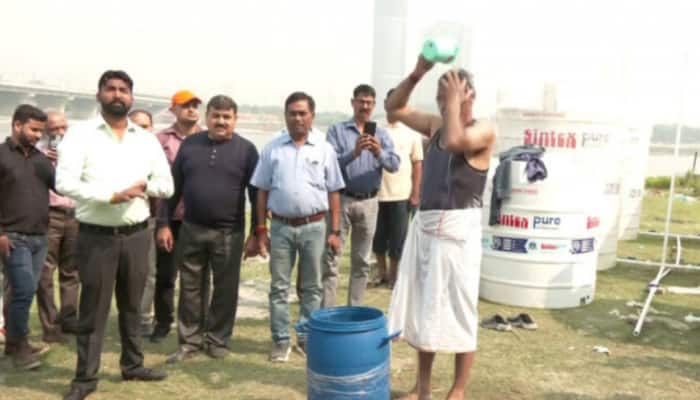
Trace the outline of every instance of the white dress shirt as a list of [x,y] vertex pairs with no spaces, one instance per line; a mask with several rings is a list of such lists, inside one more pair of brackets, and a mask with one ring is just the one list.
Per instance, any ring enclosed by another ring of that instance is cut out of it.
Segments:
[[147,182],[146,194],[150,197],[167,198],[173,194],[173,182],[169,165],[160,144],[153,134],[146,131],[129,121],[124,136],[120,141],[101,115],[95,119],[71,126],[58,148],[58,160],[56,172],[56,188],[61,194],[76,200],[76,217],[80,222],[104,226],[117,226],[132,225],[147,220],[150,215],[148,199],[136,198],[123,203],[111,204],[110,201],[114,194],[123,190],[142,180]]

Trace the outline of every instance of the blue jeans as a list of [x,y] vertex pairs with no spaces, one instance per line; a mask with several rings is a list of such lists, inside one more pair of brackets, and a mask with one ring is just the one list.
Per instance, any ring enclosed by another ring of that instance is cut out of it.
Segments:
[[8,318],[6,322],[7,336],[14,339],[26,337],[29,332],[28,322],[30,309],[38,284],[47,253],[47,235],[31,235],[9,232],[7,234],[12,244],[12,248],[9,257],[4,260],[5,268],[5,279],[9,281],[10,295],[10,300],[8,308]]
[[[270,229],[270,263],[271,285],[269,298],[272,339],[276,343],[290,341],[289,325],[290,321],[288,299],[292,269],[299,254],[299,271],[302,275],[301,288],[302,297],[300,301],[300,322],[306,321],[314,310],[319,309],[322,295],[321,276],[321,265],[322,255],[325,248],[326,224],[324,220],[296,227],[285,224],[273,218]],[[300,334],[298,338],[301,343],[305,341],[305,336]]]

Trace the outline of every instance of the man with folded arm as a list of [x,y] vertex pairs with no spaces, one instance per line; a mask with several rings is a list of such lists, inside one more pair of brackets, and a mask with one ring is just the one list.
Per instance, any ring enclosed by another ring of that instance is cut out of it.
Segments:
[[113,289],[116,296],[121,344],[120,368],[123,379],[150,381],[166,379],[166,372],[144,368],[140,329],[140,304],[144,290],[148,266],[148,250],[152,232],[148,229],[149,209],[149,197],[169,197],[173,191],[173,182],[165,155],[153,134],[142,129],[128,119],[127,114],[133,103],[133,81],[126,72],[110,70],[103,73],[98,83],[97,99],[101,105],[101,114],[96,118],[71,128],[59,147],[56,183],[59,192],[74,199],[76,203],[76,217],[80,223],[76,249],[76,256],[82,289],[80,295],[77,347],[78,360],[76,374],[65,400],[79,400],[96,390],[104,335],[111,304]]

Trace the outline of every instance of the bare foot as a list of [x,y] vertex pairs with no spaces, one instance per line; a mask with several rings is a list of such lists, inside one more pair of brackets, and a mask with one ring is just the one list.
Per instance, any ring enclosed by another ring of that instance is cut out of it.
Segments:
[[464,390],[461,390],[451,389],[446,398],[446,400],[463,400],[464,398]]
[[411,391],[404,395],[404,396],[397,398],[397,400],[431,400],[432,396],[430,391],[419,393],[417,387],[414,387]]

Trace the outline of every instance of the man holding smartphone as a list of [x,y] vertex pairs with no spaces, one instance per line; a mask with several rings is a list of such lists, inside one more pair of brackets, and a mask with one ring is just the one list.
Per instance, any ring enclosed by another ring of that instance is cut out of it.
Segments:
[[[78,319],[77,315],[78,307],[78,297],[80,284],[77,265],[75,259],[75,246],[78,234],[78,222],[75,216],[75,204],[73,200],[50,191],[49,200],[48,250],[46,260],[41,275],[36,295],[39,318],[43,329],[43,341],[49,343],[65,343],[63,333],[77,334]],[[38,146],[55,165],[57,157],[57,149],[68,128],[67,120],[61,112],[49,111],[47,117],[45,139],[39,142]],[[58,270],[60,309],[57,310],[54,299],[54,282],[53,275]]]
[[[382,170],[393,172],[398,171],[400,159],[394,150],[393,142],[385,130],[377,127],[371,116],[375,106],[376,92],[370,85],[362,84],[354,89],[351,101],[354,113],[352,119],[332,125],[329,129],[327,139],[335,149],[346,186],[341,193],[341,248],[351,229],[351,269],[347,304],[352,306],[361,305],[369,276],[370,268],[369,257],[376,226],[378,207],[377,195],[382,177]],[[323,307],[335,307],[340,253],[325,252],[324,256],[323,289]]]

